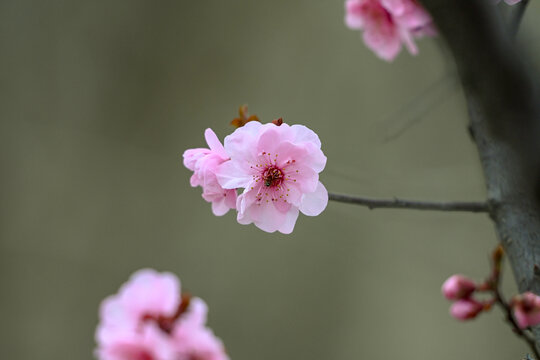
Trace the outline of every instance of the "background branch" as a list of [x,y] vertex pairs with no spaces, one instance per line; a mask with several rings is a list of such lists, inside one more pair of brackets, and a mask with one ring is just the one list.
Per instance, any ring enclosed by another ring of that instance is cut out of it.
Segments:
[[485,202],[432,202],[412,200],[407,200],[395,198],[393,199],[376,199],[340,194],[329,193],[329,200],[340,202],[365,206],[371,209],[385,208],[402,209],[424,210],[441,211],[481,212],[486,213],[489,211],[489,205]]
[[[489,201],[493,206],[491,213],[500,240],[509,258],[520,292],[532,291],[540,295],[540,273],[534,271],[535,265],[540,264],[540,206],[538,194],[540,153],[538,147],[540,143],[538,134],[540,114],[537,101],[536,76],[525,63],[526,56],[519,51],[512,39],[512,32],[506,27],[490,1],[476,0],[420,0],[431,14],[454,57],[468,104],[472,133],[478,149],[486,181]],[[535,333],[538,347],[540,336],[537,327]]]

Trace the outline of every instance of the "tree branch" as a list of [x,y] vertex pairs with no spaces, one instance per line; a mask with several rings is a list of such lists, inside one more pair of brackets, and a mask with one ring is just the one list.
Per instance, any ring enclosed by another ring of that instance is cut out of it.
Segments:
[[339,194],[329,193],[329,200],[339,202],[365,206],[371,209],[386,208],[401,209],[424,210],[445,211],[454,212],[458,211],[466,212],[485,213],[489,212],[489,205],[485,202],[433,202],[398,199],[377,199],[354,196],[343,194]]
[[[536,77],[524,63],[525,55],[518,51],[508,28],[504,25],[491,2],[482,0],[420,0],[431,14],[454,57],[468,104],[472,133],[478,149],[486,181],[489,201],[492,206],[491,216],[496,226],[498,236],[508,255],[520,292],[531,291],[540,295],[540,271],[534,272],[540,262],[540,205],[538,189],[540,184],[539,120],[540,116]],[[535,327],[536,345],[540,344],[540,329]]]

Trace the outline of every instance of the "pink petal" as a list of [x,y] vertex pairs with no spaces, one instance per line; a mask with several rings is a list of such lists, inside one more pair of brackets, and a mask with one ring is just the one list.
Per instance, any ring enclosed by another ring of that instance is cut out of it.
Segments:
[[173,274],[165,272],[161,273],[151,269],[142,269],[133,274],[128,282],[121,289],[119,295],[122,302],[127,308],[137,312],[143,312],[168,316],[173,315],[179,305],[180,297],[180,283],[177,277]]
[[316,147],[320,149],[321,145],[320,139],[316,133],[312,130],[303,125],[296,124],[291,126],[291,129],[294,135],[292,142],[295,143],[307,143],[315,145]]
[[293,230],[299,214],[299,211],[297,207],[291,207],[289,211],[286,214],[286,216],[278,230],[280,232],[284,234],[288,234],[292,233]]
[[[257,151],[256,148],[256,143],[258,139],[259,132],[262,130],[263,126],[259,121],[251,121],[242,127],[238,128],[224,139],[224,148],[229,156],[239,161],[249,161],[254,157]],[[269,125],[276,126],[271,124]]]
[[210,149],[224,159],[225,159],[229,158],[223,146],[219,140],[216,134],[209,128],[205,130],[205,139]]
[[230,189],[245,188],[251,183],[252,179],[252,175],[249,170],[250,163],[248,163],[237,161],[226,161],[217,168],[216,175],[217,179],[220,185],[225,189]]
[[[298,209],[292,205],[287,212],[282,212],[277,209],[276,208],[273,202],[265,202],[260,204],[254,203],[247,205],[244,212],[239,212],[238,214],[237,221],[241,224],[248,224],[253,223],[262,230],[271,233],[277,231],[283,232],[282,228],[287,232],[291,227],[291,219],[293,218],[295,222],[298,215]],[[240,195],[239,201],[243,200],[244,195]]]
[[392,61],[398,54],[401,50],[401,39],[396,30],[392,30],[391,32],[383,32],[376,29],[367,29],[364,33],[363,38],[366,44],[370,49],[374,51],[377,56],[384,60],[388,61]]
[[207,319],[208,308],[206,303],[201,299],[197,297],[193,297],[190,301],[189,305],[186,312],[182,316],[180,320],[181,326],[196,327],[204,327],[206,323]]
[[320,181],[315,191],[311,193],[307,193],[303,195],[300,206],[300,211],[304,214],[308,216],[316,216],[320,214],[326,207],[328,203],[328,193],[326,189]]
[[193,149],[189,149],[184,152],[183,157],[183,163],[185,167],[192,171],[196,170],[195,169],[195,166],[198,160],[211,152],[209,149],[201,148],[197,148]]

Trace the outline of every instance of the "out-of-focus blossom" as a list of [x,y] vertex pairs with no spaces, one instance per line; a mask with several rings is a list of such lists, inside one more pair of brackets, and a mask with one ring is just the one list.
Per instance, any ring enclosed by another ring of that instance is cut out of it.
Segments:
[[180,295],[180,282],[174,275],[169,273],[161,273],[145,268],[133,274],[129,281],[121,287],[118,293],[109,297],[102,302],[100,310],[100,322],[96,331],[96,339],[98,346],[95,353],[99,360],[189,360],[193,359],[208,360],[229,360],[220,341],[206,326],[207,307],[203,300]]
[[387,61],[393,60],[400,53],[403,43],[413,56],[419,52],[413,39],[425,36],[435,35],[436,31],[430,16],[416,0],[346,0],[345,7],[346,11],[345,22],[349,28],[363,31],[363,39],[367,46],[381,58]]
[[99,346],[95,354],[99,360],[170,360],[176,359],[173,345],[168,336],[161,331],[155,324],[146,323],[141,325],[137,331],[124,329],[122,330],[118,329],[109,332],[107,336],[98,337],[98,342]]
[[224,147],[231,159],[221,164],[217,172],[218,183],[225,189],[244,188],[244,192],[237,199],[236,208],[238,212],[237,221],[242,224],[253,223],[262,230],[269,232],[277,231],[288,234],[293,230],[299,211],[309,216],[316,216],[324,210],[328,201],[328,192],[319,180],[319,173],[325,168],[326,158],[321,150],[321,144],[318,137],[313,131],[302,125],[290,126],[282,122],[279,126],[273,123],[263,124],[254,121],[247,124],[225,138]]
[[474,282],[468,278],[462,275],[453,275],[445,281],[442,287],[442,292],[445,297],[450,300],[457,300],[469,297],[475,290],[476,286]]
[[514,316],[517,322],[519,327],[522,329],[540,324],[540,297],[532,292],[525,292],[525,293],[515,296],[512,301],[511,304],[514,314]]
[[209,149],[205,148],[199,148],[186,150],[183,155],[184,161],[184,165],[190,170],[194,171],[190,181],[192,187],[201,186],[203,189],[202,197],[208,202],[212,203],[212,210],[215,215],[220,216],[235,208],[236,204],[237,193],[235,189],[223,189],[218,182],[215,174],[217,167],[229,158],[217,136],[210,128],[205,131],[205,136]]
[[478,314],[484,310],[484,304],[471,298],[467,298],[458,300],[451,305],[450,310],[450,314],[455,318],[459,320],[467,320],[475,318]]
[[[504,0],[505,3],[509,5],[514,5],[522,1],[520,0]],[[495,0],[496,3],[498,3],[502,0]]]

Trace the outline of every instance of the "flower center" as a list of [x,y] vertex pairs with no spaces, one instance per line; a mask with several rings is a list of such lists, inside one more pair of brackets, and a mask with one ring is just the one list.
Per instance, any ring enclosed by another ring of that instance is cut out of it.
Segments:
[[266,187],[276,186],[281,184],[284,178],[284,174],[283,173],[280,169],[273,165],[271,165],[263,171],[262,176],[262,178]]

